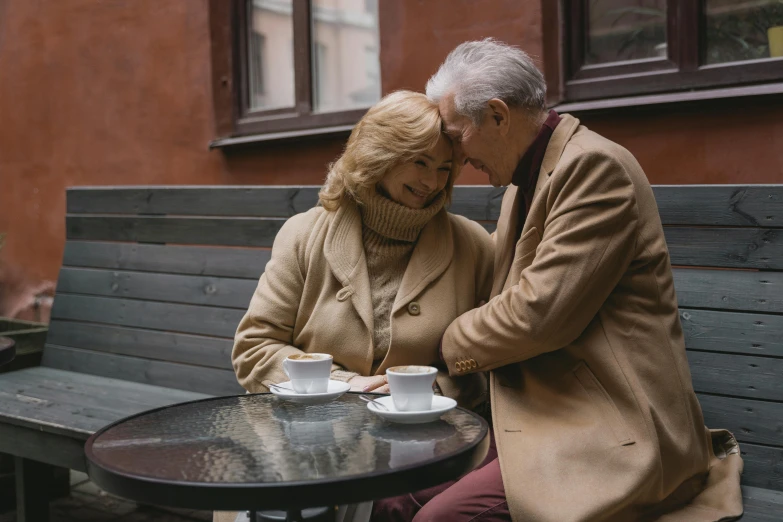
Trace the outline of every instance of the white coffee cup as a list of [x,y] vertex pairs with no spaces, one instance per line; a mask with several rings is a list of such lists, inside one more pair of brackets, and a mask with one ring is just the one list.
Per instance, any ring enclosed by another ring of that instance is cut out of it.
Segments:
[[394,406],[399,411],[426,411],[432,409],[433,391],[433,384],[437,375],[437,369],[430,366],[420,366],[411,365],[407,366],[397,366],[387,369],[386,373]]
[[289,378],[294,391],[303,394],[325,393],[328,389],[328,385],[333,359],[332,355],[323,353],[303,353],[288,356],[283,362],[283,367],[284,371]]

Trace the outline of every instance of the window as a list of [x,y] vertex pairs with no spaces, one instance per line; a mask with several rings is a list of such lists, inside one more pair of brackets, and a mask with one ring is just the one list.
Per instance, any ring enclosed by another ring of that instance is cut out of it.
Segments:
[[[371,105],[380,99],[378,15],[378,0],[232,0],[231,12],[232,100],[232,127],[228,132],[234,136],[276,133],[306,133],[311,130],[345,129],[355,123]],[[224,9],[215,0],[212,7],[213,17]]]
[[249,102],[251,107],[263,107],[267,104],[264,97],[266,93],[264,82],[264,57],[266,53],[266,49],[265,36],[252,29],[251,34],[249,54],[249,82],[250,99]]
[[563,0],[561,14],[564,18],[563,58],[564,96],[567,101],[607,98],[641,94],[648,94],[783,81],[783,0]]
[[313,103],[314,107],[323,107],[329,105],[327,86],[328,79],[327,50],[325,45],[320,43],[316,42],[314,49],[314,60],[313,64],[314,68],[313,72],[314,82],[315,82]]

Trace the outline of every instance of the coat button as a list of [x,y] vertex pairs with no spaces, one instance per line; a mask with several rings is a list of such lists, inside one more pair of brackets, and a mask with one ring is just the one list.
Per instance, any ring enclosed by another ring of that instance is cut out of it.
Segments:
[[470,368],[472,369],[476,369],[478,366],[477,362],[473,359],[470,359]]
[[462,361],[458,361],[455,365],[458,372],[462,372],[464,370]]
[[409,303],[408,307],[408,311],[410,315],[417,316],[420,314],[420,307],[419,303],[414,301],[414,302]]

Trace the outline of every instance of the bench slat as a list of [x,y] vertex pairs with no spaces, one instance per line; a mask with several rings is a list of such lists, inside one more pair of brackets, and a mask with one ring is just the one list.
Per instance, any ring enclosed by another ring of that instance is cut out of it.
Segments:
[[[0,398],[3,402],[3,416],[14,415],[19,421],[35,419],[36,423],[47,423],[51,429],[64,430],[68,435],[77,432],[87,435],[103,426],[124,417],[157,406],[137,403],[126,400],[116,392],[110,396],[96,396],[75,391],[72,384],[69,388],[48,385],[35,381],[29,382],[14,383],[15,390],[7,391],[0,391]],[[7,384],[3,383],[2,387],[7,389]],[[24,425],[34,426],[28,422]]]
[[286,217],[309,210],[318,203],[318,186],[218,187],[123,187],[75,188],[67,190],[67,213],[117,214],[172,214],[177,215]]
[[57,288],[57,292],[129,298],[189,304],[247,309],[254,291],[258,283],[256,279],[221,278],[206,276],[194,276],[94,269],[71,268],[63,267],[60,272]]
[[[286,217],[307,211],[317,205],[320,186],[255,186],[251,187],[112,187],[92,188],[78,187],[67,190],[67,213],[72,214],[160,214],[191,216],[225,216]],[[497,220],[505,188],[496,188],[489,186],[456,186],[453,191],[450,211],[477,220]]]
[[783,269],[783,230],[752,228],[713,228],[665,227],[664,232],[673,265],[764,269]]
[[66,241],[63,266],[97,268],[210,276],[258,279],[271,255],[271,251],[257,248],[237,248],[140,244],[87,241]]
[[[703,267],[776,270],[783,270],[783,231],[776,229],[746,228],[703,228],[663,227],[671,258],[671,265]],[[480,223],[490,234],[496,230],[496,225],[493,221]]]
[[215,395],[231,395],[244,393],[244,389],[238,384],[233,371],[116,355],[109,354],[47,344],[43,359],[43,365],[50,367],[70,371],[79,372],[164,387]]
[[38,367],[0,374],[0,394],[4,406],[0,416],[14,424],[36,428],[41,425],[45,431],[86,439],[95,430],[121,418],[149,409],[176,403],[207,398],[205,394],[141,384],[124,380],[113,379],[43,367]]
[[232,370],[231,355],[233,344],[232,339],[185,334],[69,321],[52,320],[47,342],[57,345],[123,355]]
[[30,385],[34,383],[60,391],[63,395],[68,394],[90,395],[108,401],[128,401],[146,409],[150,409],[164,404],[166,400],[176,403],[210,397],[206,392],[195,392],[179,389],[145,384],[123,379],[117,379],[86,373],[69,371],[55,368],[41,366],[0,375],[0,380],[8,379],[18,385],[23,384]]
[[743,502],[745,513],[741,520],[743,522],[780,522],[781,516],[783,512],[783,492],[749,486],[742,486]]
[[783,315],[760,314],[688,309],[680,308],[680,318],[687,348],[691,349],[741,353],[763,356],[783,356]]
[[271,247],[275,237],[286,219],[281,218],[171,217],[149,216],[105,216],[66,215],[66,235],[68,239],[114,241],[133,241],[149,243],[174,243],[192,245],[210,245]]
[[682,268],[673,268],[675,286],[679,306],[689,308],[708,308],[739,311],[783,313],[783,272],[755,272],[731,270],[718,270]]
[[708,352],[688,351],[687,356],[689,361],[694,389],[698,392],[729,395],[754,399],[761,399],[783,401],[783,359],[737,355]]
[[46,426],[46,431],[55,432],[69,436],[79,435],[85,439],[93,432],[113,421],[102,411],[95,412],[81,406],[57,404],[51,400],[30,396],[26,393],[20,393],[0,391],[0,399],[3,405],[1,418],[3,424],[7,423],[18,425],[22,425],[33,428],[39,425]]
[[703,411],[706,426],[713,428],[720,428],[727,429],[733,433],[739,441],[764,444],[783,446],[783,403],[736,398],[702,394],[697,395]]
[[664,224],[727,226],[783,227],[783,185],[710,185],[668,186],[660,185],[653,188],[660,215]]
[[[286,217],[308,210],[316,204],[319,186],[272,186],[266,187],[105,187],[97,188],[81,187],[69,189],[67,195],[69,213],[213,215],[218,216],[253,216]],[[783,188],[779,185],[678,185],[653,187],[662,222],[667,225],[742,226],[783,228]],[[451,211],[476,220],[497,221],[501,202],[505,189],[481,185],[477,186],[455,186]]]
[[740,448],[744,464],[744,468],[741,481],[743,485],[780,491],[783,490],[783,448],[764,446],[748,443],[740,443]]
[[176,332],[198,334],[229,338],[233,338],[238,324],[245,312],[244,310],[135,300],[104,297],[63,294],[57,294],[52,310],[52,319],[71,320]]

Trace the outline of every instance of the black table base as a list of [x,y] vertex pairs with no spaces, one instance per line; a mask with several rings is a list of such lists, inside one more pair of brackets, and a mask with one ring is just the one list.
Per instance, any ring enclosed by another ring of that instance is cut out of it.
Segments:
[[331,507],[320,507],[318,508],[310,508],[302,510],[274,511],[251,512],[250,518],[251,522],[335,522],[335,508]]
[[13,339],[5,337],[0,337],[0,365],[3,365],[9,363],[14,360],[16,352],[15,347],[15,342]]

